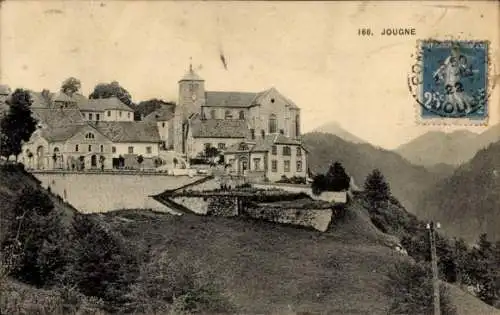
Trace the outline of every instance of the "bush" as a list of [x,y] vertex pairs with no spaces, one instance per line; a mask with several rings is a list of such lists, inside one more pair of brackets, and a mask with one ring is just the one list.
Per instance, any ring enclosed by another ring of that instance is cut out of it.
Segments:
[[[388,313],[391,314],[406,314],[410,315],[433,314],[433,289],[431,271],[427,264],[417,264],[406,261],[396,265],[394,270],[390,273],[385,289],[388,295],[394,297]],[[457,315],[456,309],[452,304],[450,300],[449,293],[445,286],[441,284],[440,291],[440,303],[442,315]]]
[[163,252],[142,268],[137,283],[132,286],[131,299],[136,301],[134,308],[125,311],[130,311],[150,313],[168,313],[172,314],[199,313],[215,313],[219,314],[234,313],[236,308],[222,292],[216,282],[212,272],[202,270],[202,262],[183,255],[171,255],[167,252]]
[[324,191],[344,191],[349,189],[350,185],[350,176],[346,172],[341,163],[336,162],[330,166],[326,174],[320,174],[314,177],[312,185],[311,184],[312,191],[315,195],[319,195]]
[[49,196],[40,190],[29,187],[24,188],[11,211],[6,213],[7,221],[5,239],[1,246],[4,253],[9,253],[11,264],[11,273],[16,279],[39,287],[47,285],[54,284],[58,274],[62,272],[66,264],[66,237],[61,221],[61,214],[56,211]]
[[137,278],[139,271],[139,263],[133,253],[137,250],[132,247],[123,243],[120,238],[112,234],[97,222],[85,215],[78,215],[74,217],[73,227],[74,233],[72,241],[71,254],[71,260],[64,275],[64,281],[71,285],[75,285],[79,291],[88,296],[94,296],[104,301],[108,310],[114,311],[123,304],[127,302],[123,297],[129,292],[129,287]]

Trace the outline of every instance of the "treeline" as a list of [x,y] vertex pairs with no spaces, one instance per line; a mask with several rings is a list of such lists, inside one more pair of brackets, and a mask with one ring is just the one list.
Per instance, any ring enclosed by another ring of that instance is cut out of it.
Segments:
[[[235,311],[233,304],[221,293],[221,289],[215,286],[211,275],[201,274],[195,263],[165,254],[159,260],[140,244],[125,242],[123,236],[90,215],[76,214],[68,223],[68,216],[62,214],[53,204],[51,194],[38,188],[29,187],[24,189],[11,209],[5,213],[4,237],[0,247],[0,314],[16,314],[19,310],[26,311],[22,305],[12,305],[13,297],[18,295],[15,289],[9,288],[11,278],[38,289],[57,291],[57,297],[47,303],[53,306],[48,310],[35,309],[37,314],[69,314],[126,313],[145,314],[158,313],[167,314],[208,313],[227,313]],[[31,305],[41,303],[38,297],[35,302],[29,301]]]

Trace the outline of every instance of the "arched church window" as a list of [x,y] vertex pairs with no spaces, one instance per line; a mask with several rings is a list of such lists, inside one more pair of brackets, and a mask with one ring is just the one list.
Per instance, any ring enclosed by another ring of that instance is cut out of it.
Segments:
[[95,139],[95,135],[93,133],[89,132],[87,134],[86,132],[85,138],[88,139]]
[[269,128],[269,133],[276,133],[277,131],[277,121],[276,116],[275,114],[271,114],[269,118],[269,123],[268,130]]

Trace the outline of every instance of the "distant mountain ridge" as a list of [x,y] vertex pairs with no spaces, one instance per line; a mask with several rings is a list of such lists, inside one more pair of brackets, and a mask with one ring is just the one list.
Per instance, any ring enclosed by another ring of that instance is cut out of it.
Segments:
[[477,151],[489,145],[489,144],[500,140],[500,123],[488,129],[482,133],[478,134],[465,130],[461,130],[450,133],[438,131],[432,131],[424,134],[398,147],[395,151],[413,164],[427,166],[433,166],[439,164],[444,164],[457,166],[466,162],[473,158]]
[[373,169],[378,168],[387,179],[391,187],[393,195],[400,200],[405,207],[411,212],[418,213],[417,205],[420,197],[428,188],[433,186],[436,182],[448,176],[450,172],[433,172],[422,166],[413,165],[396,153],[391,151],[378,148],[366,143],[362,144],[357,144],[346,141],[335,135],[324,133],[314,132],[303,135],[304,145],[309,149],[309,166],[312,172],[325,172],[331,162],[337,161],[341,162],[345,169],[355,180],[358,185],[362,187],[366,177]]
[[338,122],[330,122],[325,124],[324,124],[317,128],[312,131],[313,132],[317,132],[331,134],[336,136],[346,141],[354,143],[366,143],[366,141],[358,137],[347,131],[343,128],[341,126]]
[[463,237],[471,242],[477,241],[480,233],[487,233],[491,239],[500,240],[500,141],[499,141],[478,152],[473,159],[458,168],[453,175],[438,182],[424,193],[418,205],[417,215],[440,221],[445,231],[452,235]]

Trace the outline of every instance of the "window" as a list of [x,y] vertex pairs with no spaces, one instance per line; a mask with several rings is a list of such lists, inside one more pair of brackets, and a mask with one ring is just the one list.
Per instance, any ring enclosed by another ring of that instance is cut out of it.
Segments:
[[92,120],[93,118],[93,114],[91,113],[88,114],[89,120]]
[[302,172],[302,161],[297,161],[296,164],[296,168],[297,172]]
[[96,121],[99,121],[100,119],[100,114],[96,114]]
[[244,111],[240,111],[239,114],[239,118],[240,120],[244,120],[245,118],[245,112]]
[[290,172],[290,162],[289,160],[285,160],[284,163],[284,172]]
[[288,146],[284,146],[282,152],[283,150],[283,155],[286,156],[291,156],[291,148]]
[[129,154],[133,154],[134,152],[134,147],[133,146],[129,146],[128,148],[128,152]]
[[57,147],[55,147],[53,151],[55,152],[53,153],[57,155],[58,153],[59,155],[59,148]]
[[282,129],[280,129],[280,134],[283,135],[284,135],[284,130]]
[[209,149],[210,149],[211,145],[211,143],[204,143],[204,145],[205,151]]
[[108,110],[107,112],[107,116],[110,117],[111,115],[111,111]]
[[271,98],[271,103],[274,103],[275,101],[275,99],[273,98]]
[[213,108],[210,112],[210,118],[212,119],[216,119],[216,110],[214,109]]
[[102,145],[100,145],[100,152],[104,152],[104,146]]
[[151,146],[147,146],[146,148],[146,152],[147,154],[151,154],[152,152],[152,147]]
[[259,171],[260,169],[260,163],[261,159],[259,158],[254,158],[253,160],[254,166],[254,170]]
[[269,127],[268,125],[269,133],[276,133],[277,131],[277,121],[276,116],[275,114],[271,114],[269,118],[269,123],[268,121]]
[[297,147],[296,150],[296,156],[302,156],[302,151],[300,147]]
[[240,143],[239,147],[239,151],[244,151],[248,150],[248,145],[245,143]]
[[277,160],[272,160],[271,163],[271,168],[272,172],[277,172]]
[[232,119],[232,115],[230,110],[226,110],[225,113],[225,119],[230,119],[228,120]]
[[296,137],[300,136],[300,117],[297,113],[295,121],[295,135]]
[[112,153],[116,153],[116,147],[114,146],[112,146]]
[[264,138],[265,138],[265,131],[263,130],[261,130],[261,137]]
[[255,140],[255,129],[250,129],[251,137],[252,140]]
[[95,139],[95,135],[93,133],[89,132],[85,134],[85,138],[88,139]]
[[278,146],[274,145],[272,147],[272,155],[277,155],[277,147]]
[[127,113],[127,118],[130,118],[130,112]]
[[218,143],[218,145],[217,146],[219,150],[225,150],[226,146],[225,143]]
[[165,122],[162,123],[162,128],[165,128]]
[[119,111],[119,117],[122,117],[122,111]]
[[75,152],[78,152],[79,150],[79,146],[77,143],[75,146]]
[[92,145],[88,145],[88,151],[91,152],[92,150]]

